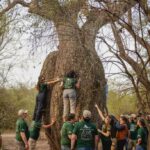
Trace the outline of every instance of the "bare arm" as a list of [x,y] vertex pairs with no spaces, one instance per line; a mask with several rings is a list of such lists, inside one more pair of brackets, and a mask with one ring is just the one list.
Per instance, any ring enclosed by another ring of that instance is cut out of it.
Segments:
[[52,128],[50,127],[54,124],[50,123],[52,124],[44,125],[43,123],[42,127],[46,129],[48,128]]
[[75,144],[77,137],[75,134],[72,134],[71,141],[71,150],[73,150],[75,148]]
[[49,84],[53,84],[59,82],[61,80],[58,78],[51,80],[45,83]]
[[81,79],[79,79],[76,84],[76,86],[75,84],[76,88],[80,88],[80,85]]
[[73,135],[68,135],[68,137],[71,141],[72,136]]
[[26,150],[28,150],[29,147],[28,142],[26,136],[24,132],[20,132],[21,137],[25,145]]
[[63,85],[63,81],[61,81],[60,86],[61,87],[63,87],[64,83]]
[[57,121],[54,119],[52,119],[52,122],[50,124],[46,125],[43,124],[42,127],[46,129],[48,128],[52,128],[50,127]]
[[99,108],[97,104],[95,104],[96,110],[97,108],[98,113],[102,120],[105,120],[105,118],[103,114]]
[[98,132],[104,135],[104,136],[109,137],[110,135],[110,131],[107,131],[106,133],[98,129]]
[[98,135],[95,135],[95,150],[99,149],[98,148],[98,143],[99,139]]

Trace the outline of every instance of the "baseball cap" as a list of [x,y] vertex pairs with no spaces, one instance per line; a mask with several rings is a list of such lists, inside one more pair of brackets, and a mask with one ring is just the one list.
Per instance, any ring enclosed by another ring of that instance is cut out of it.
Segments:
[[24,114],[25,112],[27,115],[28,111],[29,110],[24,110]]
[[91,118],[91,112],[88,110],[84,110],[83,113],[83,117],[86,118]]
[[131,114],[131,117],[136,118],[137,117],[136,114]]
[[24,114],[28,113],[28,110],[20,109],[18,112],[18,116],[22,116]]

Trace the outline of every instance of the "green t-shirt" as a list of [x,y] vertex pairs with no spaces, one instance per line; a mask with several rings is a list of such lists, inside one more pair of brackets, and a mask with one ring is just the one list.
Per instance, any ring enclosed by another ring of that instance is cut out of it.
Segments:
[[137,138],[137,127],[136,123],[132,121],[130,124],[130,137],[132,140],[136,140]]
[[41,83],[39,87],[39,92],[45,92],[43,91],[47,90],[47,84],[45,83]]
[[148,149],[147,148],[147,141],[148,137],[146,129],[144,127],[140,127],[138,130],[137,135],[137,139],[141,138],[142,140],[141,144],[140,144],[143,149],[144,147],[144,150]]
[[30,138],[33,138],[31,139],[37,140],[39,138],[41,126],[42,126],[41,122],[37,122],[33,121],[30,128]]
[[75,78],[71,78],[65,77],[63,81],[64,89],[74,89],[77,82],[77,79]]
[[94,148],[95,142],[95,135],[99,135],[98,134],[95,124],[93,124],[93,123],[89,121],[89,122],[82,121],[77,123],[76,122],[73,132],[76,136],[77,134],[77,146],[78,148],[85,147],[89,147]]
[[28,126],[26,122],[23,118],[19,118],[16,123],[16,140],[19,141],[23,141],[21,137],[20,132],[24,132],[26,136],[27,139],[29,139],[29,133]]
[[71,146],[69,145],[71,145],[71,141],[68,136],[69,135],[71,135],[73,131],[74,125],[73,124],[69,122],[65,122],[62,127],[61,132],[61,145]]
[[[102,126],[102,130],[104,133],[111,132],[111,125],[108,125],[108,126],[104,123]],[[103,136],[105,135],[101,134],[101,138],[102,142],[105,141],[111,140],[111,135],[107,137],[108,136]]]

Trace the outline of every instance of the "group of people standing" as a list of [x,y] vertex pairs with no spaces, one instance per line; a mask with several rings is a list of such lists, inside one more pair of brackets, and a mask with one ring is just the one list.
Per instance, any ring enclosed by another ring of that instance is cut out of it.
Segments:
[[95,106],[102,121],[101,126],[97,128],[95,124],[91,122],[92,116],[90,110],[84,110],[82,118],[77,122],[76,117],[75,119],[76,109],[77,89],[80,88],[80,79],[75,71],[69,71],[62,79],[58,78],[48,81],[46,81],[44,76],[40,76],[37,86],[38,93],[36,99],[36,103],[33,116],[30,130],[29,130],[26,122],[27,112],[24,110],[19,110],[18,115],[19,117],[16,123],[16,138],[18,150],[35,150],[37,140],[39,136],[41,127],[45,128],[49,128],[55,123],[55,119],[50,119],[52,120],[51,124],[46,125],[42,124],[42,118],[45,111],[48,91],[53,87],[51,86],[59,82],[61,82],[60,86],[64,87],[63,88],[63,119],[64,123],[61,130],[61,150],[75,150],[73,149],[82,150],[95,150],[98,148],[99,138],[100,137],[102,145],[102,150],[123,150],[124,147],[127,150],[133,150],[129,148],[128,139],[131,139],[133,146],[137,150],[146,150],[148,132],[146,131],[146,127],[143,120],[139,119],[135,128],[135,134],[133,131],[133,119],[130,126],[127,118],[123,116],[120,117],[119,121],[116,120],[114,116],[108,116],[110,115],[104,116],[97,104]]
[[[148,138],[148,131],[145,122],[144,118],[140,117],[138,117],[134,114],[132,114],[129,119],[125,116],[121,115],[119,119],[118,120],[113,116],[110,115],[104,116],[102,112],[96,104],[95,106],[102,121],[98,127],[91,121],[92,119],[91,112],[88,110],[84,110],[83,113],[82,119],[77,122],[76,123],[75,115],[73,114],[69,114],[67,120],[63,125],[61,131],[61,150],[98,150],[96,149],[103,150],[147,150]],[[102,144],[97,144],[100,143]]]

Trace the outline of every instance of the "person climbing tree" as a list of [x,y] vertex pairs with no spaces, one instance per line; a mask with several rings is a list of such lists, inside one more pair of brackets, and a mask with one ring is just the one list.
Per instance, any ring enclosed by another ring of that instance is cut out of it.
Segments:
[[[75,114],[76,106],[76,101],[77,97],[76,90],[78,88],[80,88],[80,79],[78,79],[77,80],[78,76],[76,72],[72,70],[73,71],[69,71],[65,76],[63,80],[63,89],[64,87],[63,94],[63,102],[64,106],[63,111],[63,116],[64,120],[65,118],[69,113],[71,113]],[[69,104],[70,102],[70,106],[69,108]],[[70,108],[70,112],[69,111]]]
[[41,123],[42,122],[37,122],[33,121],[32,123],[29,132],[30,130],[29,144],[29,150],[35,150],[36,148],[36,143],[40,135],[40,133],[41,127],[45,129],[51,128],[52,125],[56,122],[55,118],[52,118],[52,119],[51,123],[46,125]]
[[60,81],[60,79],[58,78],[51,80],[46,82],[45,79],[45,78],[42,74],[39,78],[37,86],[38,93],[36,97],[36,102],[34,111],[33,118],[32,120],[38,122],[40,122],[43,114],[43,109],[45,108],[46,104],[46,100],[48,85],[56,83]]

